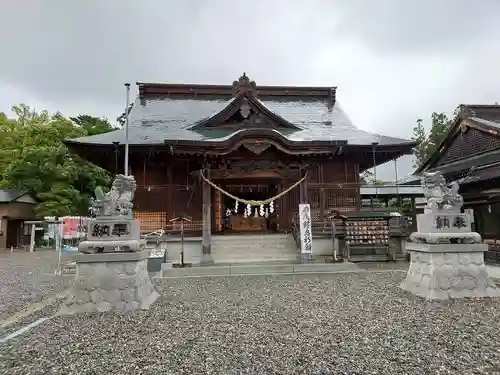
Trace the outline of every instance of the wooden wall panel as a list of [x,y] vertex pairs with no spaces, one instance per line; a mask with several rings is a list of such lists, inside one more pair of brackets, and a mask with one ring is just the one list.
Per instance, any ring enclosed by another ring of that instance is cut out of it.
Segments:
[[343,162],[333,161],[331,162],[325,162],[322,166],[323,172],[322,170],[323,180],[324,183],[355,183],[357,178],[356,169],[356,164],[351,162]]
[[307,179],[308,183],[319,183],[320,181],[320,165],[314,164],[315,165],[310,165],[307,169]]
[[166,168],[160,165],[150,162],[145,164],[143,160],[136,160],[131,166],[132,173],[134,176],[138,185],[150,185],[154,186],[159,185],[165,185],[168,183],[167,178]]
[[34,210],[35,206],[34,204],[17,202],[13,202],[8,204],[0,204],[0,217],[4,216],[12,219],[31,219],[35,218]]

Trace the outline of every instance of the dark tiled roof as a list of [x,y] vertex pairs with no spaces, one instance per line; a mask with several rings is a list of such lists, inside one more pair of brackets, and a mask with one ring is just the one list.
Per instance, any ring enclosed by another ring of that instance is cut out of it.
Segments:
[[[483,146],[477,144],[477,141],[469,141],[465,142],[467,145],[474,144],[475,148],[463,150],[463,146],[459,146],[453,151],[460,156],[451,157],[452,161],[444,159],[446,155],[446,149],[451,147],[456,141],[457,134],[462,134],[461,126],[463,122],[477,131],[488,134],[488,138],[500,131],[500,105],[484,105],[462,104],[458,106],[455,118],[452,122],[447,134],[435,151],[415,172],[417,174],[427,170],[431,171],[438,168],[443,172],[465,168],[465,166],[459,165],[453,165],[462,160],[464,164],[481,165],[477,160],[471,161],[471,159],[479,159],[481,152],[492,151],[492,145],[489,141],[489,149],[485,150]],[[492,163],[489,159],[482,165]]]
[[27,191],[18,189],[0,189],[0,203],[9,203],[16,200],[18,198],[28,193]]
[[491,180],[500,177],[500,163],[496,162],[498,163],[494,163],[476,168],[471,169],[467,174],[467,175],[458,181],[461,184],[467,184],[489,180]]
[[496,105],[462,105],[459,107],[460,111],[468,117],[472,118],[476,118],[496,123],[497,126],[500,125],[500,105],[494,104]]
[[[164,144],[165,140],[180,141],[222,141],[226,140],[235,133],[226,133],[219,131],[197,131],[188,129],[197,123],[214,115],[226,107],[232,99],[217,96],[189,97],[167,96],[139,97],[135,102],[130,114],[129,145]],[[292,141],[347,141],[349,145],[370,145],[375,142],[381,145],[388,145],[411,144],[412,141],[366,132],[355,127],[337,102],[332,106],[331,97],[317,98],[294,96],[260,96],[261,103],[275,113],[301,129],[281,134]],[[94,144],[110,144],[114,142],[124,143],[125,139],[124,129],[120,129],[112,132],[69,140],[70,143]]]

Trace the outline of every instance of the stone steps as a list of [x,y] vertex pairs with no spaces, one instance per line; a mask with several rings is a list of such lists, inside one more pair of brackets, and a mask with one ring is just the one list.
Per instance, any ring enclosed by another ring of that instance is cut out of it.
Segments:
[[299,254],[291,235],[273,234],[267,235],[238,235],[216,236],[212,237],[212,255],[216,263],[252,263],[262,261],[280,261],[295,260]]
[[191,277],[214,276],[233,276],[256,275],[294,274],[327,273],[352,272],[359,272],[364,271],[359,267],[353,263],[346,262],[334,264],[288,264],[284,263],[280,264],[261,263],[237,265],[218,265],[203,267],[196,267],[176,268],[166,269],[159,273],[156,277]]

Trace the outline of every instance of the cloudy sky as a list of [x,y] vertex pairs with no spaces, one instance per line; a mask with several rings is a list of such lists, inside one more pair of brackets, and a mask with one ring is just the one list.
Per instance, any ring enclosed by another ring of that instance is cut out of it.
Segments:
[[[39,109],[59,110],[68,115],[87,113],[114,119],[124,108],[124,82],[146,81],[229,84],[244,71],[259,84],[338,86],[338,101],[360,129],[410,139],[417,118],[427,120],[433,111],[451,113],[459,103],[492,104],[500,99],[500,0],[307,0],[255,0],[249,1],[219,0],[105,0],[70,1],[66,0],[17,0],[2,2],[0,17],[1,52],[0,67],[0,111],[8,111],[12,104],[23,102]],[[399,161],[401,176],[411,172],[411,159]],[[394,179],[393,166],[378,170],[380,178]]]

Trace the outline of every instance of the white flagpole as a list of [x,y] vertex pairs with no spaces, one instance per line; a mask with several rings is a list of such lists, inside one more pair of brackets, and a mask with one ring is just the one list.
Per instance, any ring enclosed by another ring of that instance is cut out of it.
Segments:
[[125,83],[126,91],[126,98],[125,119],[125,142],[124,175],[128,177],[129,165],[129,113],[130,91],[130,85],[129,83]]

